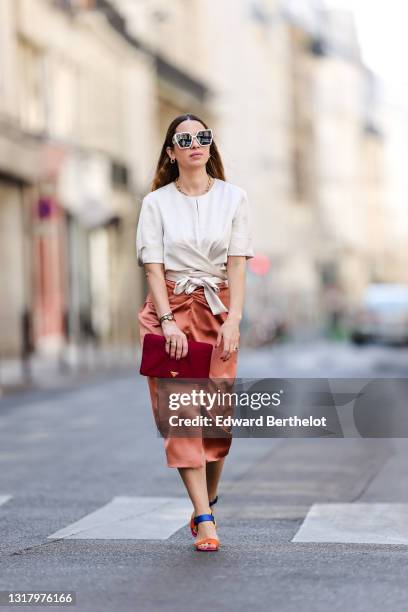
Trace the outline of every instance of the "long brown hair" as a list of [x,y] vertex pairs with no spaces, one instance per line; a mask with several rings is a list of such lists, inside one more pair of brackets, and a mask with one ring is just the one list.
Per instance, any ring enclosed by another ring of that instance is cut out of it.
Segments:
[[[154,178],[151,185],[151,190],[153,191],[174,181],[179,175],[178,165],[177,162],[172,164],[166,150],[167,147],[174,147],[172,139],[178,125],[185,120],[195,120],[200,122],[206,129],[209,126],[199,117],[193,114],[184,114],[176,117],[169,125],[157,165]],[[206,169],[209,176],[220,179],[225,181],[224,167],[217,147],[214,140],[210,146],[210,156],[206,165]]]

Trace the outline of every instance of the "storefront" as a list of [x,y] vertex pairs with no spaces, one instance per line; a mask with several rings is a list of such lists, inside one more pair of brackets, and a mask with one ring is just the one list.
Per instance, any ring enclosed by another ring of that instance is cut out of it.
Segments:
[[31,203],[36,194],[36,185],[40,170],[39,146],[31,139],[11,131],[0,135],[0,276],[1,280],[0,293],[0,360],[19,359],[27,355],[31,347],[32,293],[32,226],[30,222]]

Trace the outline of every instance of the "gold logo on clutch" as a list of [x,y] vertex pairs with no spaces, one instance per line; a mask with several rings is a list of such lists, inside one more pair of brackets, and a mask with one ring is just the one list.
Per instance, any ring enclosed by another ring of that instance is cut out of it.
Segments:
[[180,373],[175,371],[170,371],[171,375],[174,377],[178,375]]

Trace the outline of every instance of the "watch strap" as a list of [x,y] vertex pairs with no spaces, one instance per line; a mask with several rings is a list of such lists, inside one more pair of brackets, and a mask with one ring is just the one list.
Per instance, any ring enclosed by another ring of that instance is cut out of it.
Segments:
[[174,320],[174,313],[173,315],[172,311],[161,316],[159,320],[160,324],[161,324],[163,320]]

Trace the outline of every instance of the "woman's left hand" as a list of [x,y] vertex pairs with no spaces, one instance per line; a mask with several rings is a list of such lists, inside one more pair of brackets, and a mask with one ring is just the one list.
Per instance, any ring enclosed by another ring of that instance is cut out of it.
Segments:
[[218,347],[223,338],[224,350],[220,357],[224,360],[228,360],[231,356],[231,354],[236,352],[234,349],[239,346],[240,331],[239,330],[239,321],[230,320],[227,318],[221,326],[218,333],[217,340],[215,346]]

